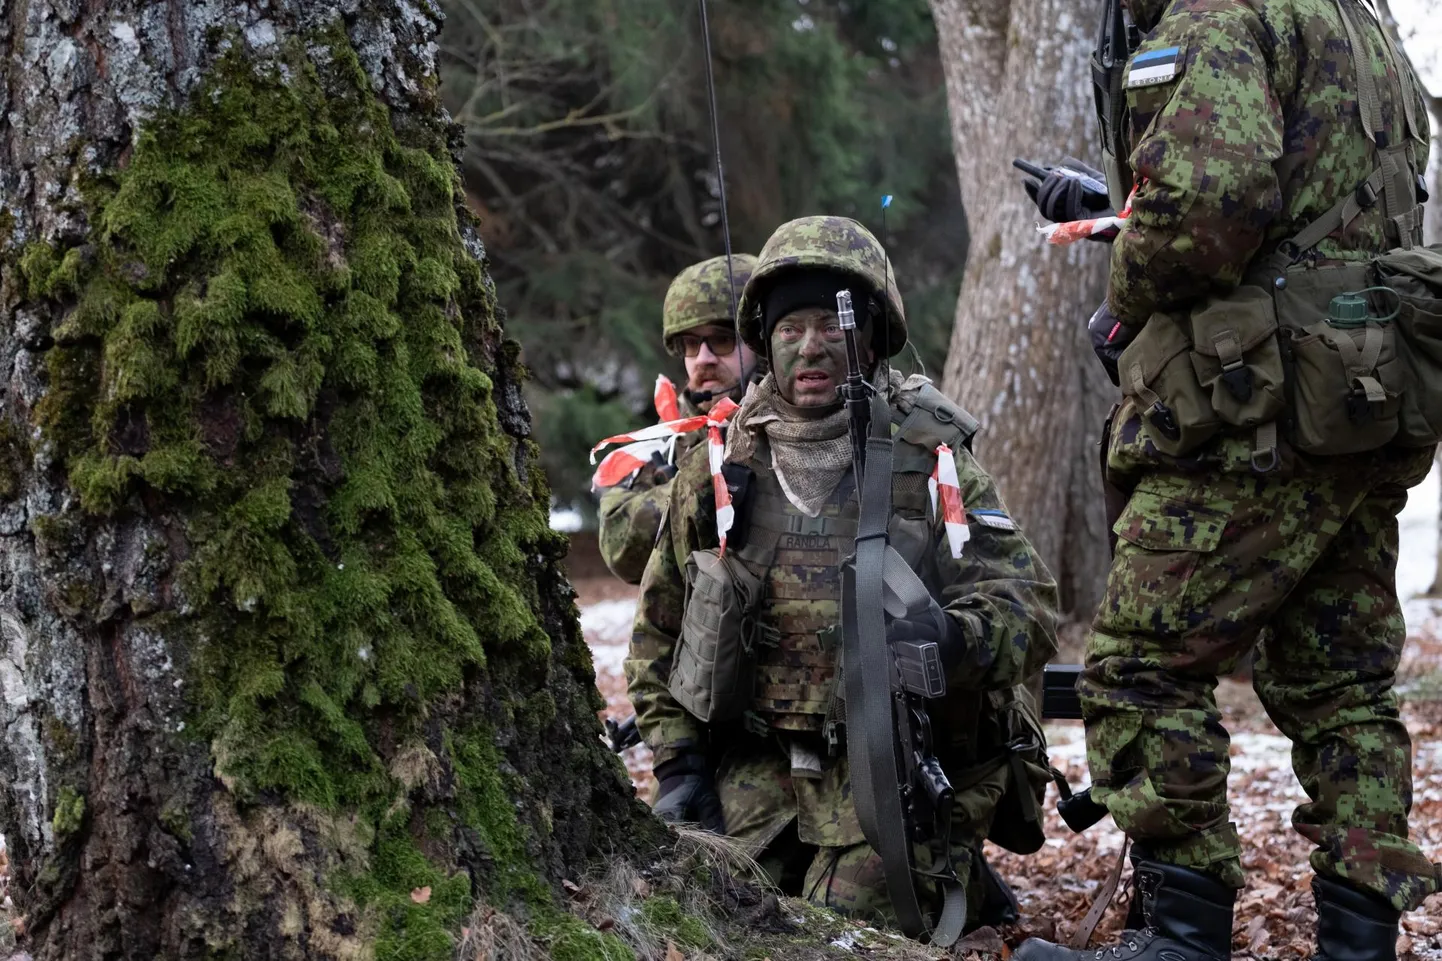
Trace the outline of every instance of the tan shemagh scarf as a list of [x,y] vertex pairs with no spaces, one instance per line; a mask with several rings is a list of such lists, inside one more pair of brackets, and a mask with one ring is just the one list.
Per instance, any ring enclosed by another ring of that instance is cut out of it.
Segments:
[[[773,374],[769,374],[749,390],[740,409],[733,417],[726,444],[726,461],[745,463],[754,456],[759,438],[763,433],[771,450],[773,470],[788,501],[806,516],[816,517],[853,463],[847,412],[841,402],[818,408],[799,408],[787,402],[780,394]],[[888,384],[893,392],[916,388],[926,379],[913,377],[905,381],[892,370]],[[879,372],[875,379],[878,383],[883,375]]]

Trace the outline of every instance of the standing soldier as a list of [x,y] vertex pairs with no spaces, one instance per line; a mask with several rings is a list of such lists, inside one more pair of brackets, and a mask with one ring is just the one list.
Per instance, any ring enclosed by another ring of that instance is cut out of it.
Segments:
[[[744,287],[756,262],[752,255],[734,254],[729,265],[724,255],[685,268],[669,286],[663,306],[663,339],[669,353],[682,356],[687,374],[687,386],[680,400],[681,417],[707,412],[723,396],[740,402],[747,382],[756,371],[755,356],[747,346],[737,344],[733,317],[732,277],[737,293]],[[647,560],[653,549],[670,489],[669,484],[681,455],[705,434],[698,432],[679,436],[672,463],[654,463],[640,469],[628,483],[607,490],[601,497],[599,543],[602,558],[611,572],[627,583],[639,584]]]
[[[859,521],[846,412],[837,394],[848,368],[835,295],[844,288],[856,298],[857,335],[868,377],[887,400],[895,444],[889,541],[926,585],[922,615],[890,621],[887,642],[937,642],[948,683],[944,698],[927,702],[934,750],[957,792],[947,843],[916,851],[917,868],[933,871],[919,886],[932,907],[961,888],[970,910],[953,910],[972,924],[1015,916],[1011,894],[981,859],[986,837],[1027,853],[1041,844],[1037,808],[1047,776],[1043,741],[1022,685],[1055,653],[1056,587],[967,446],[977,424],[920,376],[904,381],[879,362],[902,349],[908,337],[902,304],[879,241],[855,220],[811,216],[782,225],[768,241],[741,300],[741,331],[746,344],[767,355],[771,373],[751,390],[731,421],[723,468],[737,516],[721,551],[712,470],[704,444],[681,461],[663,531],[646,571],[626,673],[641,733],[654,752],[659,783],[655,811],[667,820],[694,821],[738,839],[786,891],[852,914],[886,918],[894,914],[883,863],[864,838],[852,791],[845,735],[860,718],[844,726],[837,687],[842,633],[842,559],[853,551]],[[971,531],[969,541],[953,548],[943,518],[929,508],[928,488],[942,443],[949,446]],[[729,644],[734,660],[713,656]]]
[[[1108,57],[1126,44],[1119,0],[1114,0],[1096,66],[1109,187],[1118,210],[1135,183],[1129,217],[1115,239],[1107,300],[1089,324],[1097,353],[1125,394],[1107,442],[1109,479],[1130,494],[1115,527],[1118,543],[1080,685],[1093,794],[1133,842],[1134,909],[1120,943],[1095,951],[1095,957],[1176,961],[1230,957],[1234,896],[1244,883],[1240,841],[1228,807],[1229,742],[1212,692],[1261,637],[1253,684],[1270,716],[1293,742],[1293,767],[1310,800],[1294,811],[1293,826],[1312,843],[1319,959],[1392,961],[1400,912],[1416,908],[1439,887],[1435,868],[1409,838],[1411,744],[1392,689],[1405,635],[1395,583],[1399,510],[1434,458],[1440,369],[1420,352],[1419,309],[1436,310],[1442,255],[1421,248],[1417,173],[1425,168],[1430,132],[1411,68],[1360,0],[1129,0],[1128,10],[1145,37],[1133,56]],[[1032,940],[1016,953],[1021,961],[1069,961],[1090,954]]]

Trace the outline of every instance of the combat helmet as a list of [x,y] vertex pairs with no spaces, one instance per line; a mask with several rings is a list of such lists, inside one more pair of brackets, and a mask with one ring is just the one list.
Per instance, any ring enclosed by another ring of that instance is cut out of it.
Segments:
[[739,309],[741,339],[754,351],[764,354],[762,308],[769,286],[782,276],[797,270],[821,269],[843,273],[855,278],[858,286],[852,290],[860,324],[860,312],[868,302],[877,315],[884,308],[889,330],[883,333],[878,322],[873,343],[878,353],[898,354],[908,340],[903,304],[896,285],[894,266],[889,268],[884,247],[866,227],[848,217],[814,216],[795,219],[778,227],[763,247],[756,267],[742,294]]
[[672,345],[676,335],[710,324],[732,322],[731,274],[733,274],[738,295],[748,281],[758,260],[748,254],[732,254],[729,274],[726,256],[716,257],[687,267],[673,279],[665,296],[663,310],[663,340],[668,350],[674,352]]

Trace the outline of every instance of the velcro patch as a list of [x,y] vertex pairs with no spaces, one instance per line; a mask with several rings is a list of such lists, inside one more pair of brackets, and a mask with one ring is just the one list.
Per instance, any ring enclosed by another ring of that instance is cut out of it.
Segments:
[[1139,53],[1132,61],[1128,71],[1126,85],[1128,89],[1169,82],[1176,77],[1180,55],[1180,48],[1176,46]]
[[1014,520],[1000,510],[988,509],[976,509],[968,512],[974,521],[983,526],[996,529],[1013,531],[1017,529]]

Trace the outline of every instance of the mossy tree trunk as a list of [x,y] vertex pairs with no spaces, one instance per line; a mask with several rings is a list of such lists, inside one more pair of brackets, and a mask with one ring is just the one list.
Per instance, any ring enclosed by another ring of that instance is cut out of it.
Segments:
[[293,0],[239,5],[127,0],[32,0],[3,6],[0,190],[3,225],[0,441],[0,827],[9,842],[28,949],[36,959],[446,958],[475,903],[515,910],[541,935],[567,925],[553,892],[594,857],[653,841],[655,826],[596,737],[599,701],[547,514],[513,342],[504,337],[476,226],[460,201],[453,134],[437,102],[433,59],[439,16],[430,0]]

